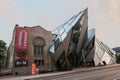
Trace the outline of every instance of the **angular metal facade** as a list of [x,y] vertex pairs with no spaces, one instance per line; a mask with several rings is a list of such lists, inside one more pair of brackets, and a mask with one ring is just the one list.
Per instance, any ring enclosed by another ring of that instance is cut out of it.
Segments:
[[[92,66],[98,66],[100,62],[101,61],[96,59],[98,59],[98,56],[102,55],[102,52],[95,52],[97,47],[98,43],[99,42],[95,41],[95,29],[88,30],[88,9],[86,9],[75,15],[69,20],[67,22],[60,26],[52,32],[56,35],[56,37],[51,46],[49,49],[49,50],[52,60],[56,66],[56,69],[61,70],[71,69],[75,67]],[[112,57],[107,57],[112,60],[108,63],[105,64],[111,64],[115,63],[115,56],[110,56]],[[106,49],[106,53],[108,56],[111,55],[109,50],[110,50],[109,48],[104,45],[104,49]],[[104,62],[108,62],[105,58],[104,61]],[[102,59],[102,57],[99,58]],[[97,57],[95,56],[98,55]]]
[[106,45],[102,42],[97,39],[95,40],[96,46],[95,55],[94,56],[94,60],[95,66],[107,65],[111,64],[115,64],[116,62],[116,55],[115,51],[114,51],[111,49]]
[[[91,54],[95,55],[94,54],[94,50],[95,50],[94,46],[95,34],[95,30],[92,30],[88,31],[88,9],[86,9],[82,11],[76,15],[75,15],[69,20],[67,22],[60,26],[52,32],[55,34],[56,34],[56,38],[53,42],[53,43],[49,49],[49,51],[51,55],[53,61],[56,66],[56,68],[61,70],[72,69],[74,67],[79,67],[79,66],[84,64],[85,62],[86,64],[86,61],[90,63],[90,66],[93,66],[94,65],[93,60],[93,56],[88,55]],[[86,59],[89,58],[89,60]]]

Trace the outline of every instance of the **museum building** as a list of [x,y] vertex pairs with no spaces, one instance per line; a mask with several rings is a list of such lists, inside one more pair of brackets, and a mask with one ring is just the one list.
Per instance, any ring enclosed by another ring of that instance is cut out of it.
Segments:
[[[92,66],[97,66],[99,62],[100,64],[100,58],[97,63],[94,56],[95,56],[96,53],[95,50],[95,29],[88,30],[88,9],[86,9],[82,11],[75,15],[63,24],[52,31],[53,32],[45,30],[43,27],[39,26],[28,27],[26,26],[22,27],[18,25],[15,25],[15,27],[13,31],[13,35],[12,38],[11,43],[8,49],[8,59],[7,64],[8,62],[8,68],[11,68],[13,72],[13,74],[32,74],[32,64],[35,64],[37,69],[39,69],[39,72],[47,71],[64,70],[72,69],[76,67],[80,67],[87,66],[91,67]],[[112,58],[111,56],[110,59]],[[114,60],[113,63],[115,62]]]

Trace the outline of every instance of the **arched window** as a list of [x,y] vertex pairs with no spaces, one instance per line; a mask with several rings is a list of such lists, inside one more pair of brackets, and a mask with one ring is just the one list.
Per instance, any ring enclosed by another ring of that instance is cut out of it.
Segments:
[[[34,61],[34,62],[36,65],[37,66],[43,66],[44,64],[44,59],[43,58],[44,54],[45,40],[41,37],[36,37],[33,42],[34,48],[34,55],[36,58]],[[36,57],[41,57],[41,59],[39,59]]]

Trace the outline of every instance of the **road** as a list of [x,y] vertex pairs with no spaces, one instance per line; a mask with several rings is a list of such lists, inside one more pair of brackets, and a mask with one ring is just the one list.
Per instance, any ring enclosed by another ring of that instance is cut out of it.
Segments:
[[58,75],[47,77],[43,77],[28,79],[31,80],[120,80],[120,67],[111,67],[113,68],[109,68],[96,70],[84,72],[76,72],[62,75]]

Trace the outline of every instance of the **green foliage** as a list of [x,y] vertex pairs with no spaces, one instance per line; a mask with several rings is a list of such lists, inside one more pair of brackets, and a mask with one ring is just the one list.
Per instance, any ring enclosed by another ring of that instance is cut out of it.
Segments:
[[6,43],[2,40],[0,40],[0,49],[6,49]]
[[0,60],[4,59],[4,52],[3,54],[4,50],[6,50],[6,43],[2,40],[0,40]]
[[116,58],[116,62],[119,63],[120,63],[120,56],[119,54]]
[[[112,49],[116,52],[116,62],[120,64],[120,54],[119,56],[120,51],[120,47],[116,47]],[[118,54],[118,55],[117,56],[117,54]]]
[[115,51],[117,52],[115,53],[120,53],[120,47],[116,47],[112,49]]

